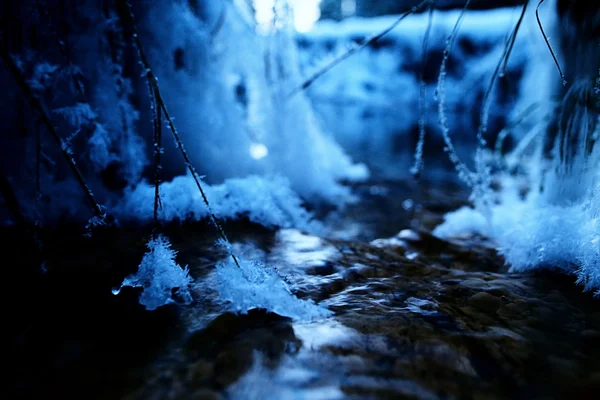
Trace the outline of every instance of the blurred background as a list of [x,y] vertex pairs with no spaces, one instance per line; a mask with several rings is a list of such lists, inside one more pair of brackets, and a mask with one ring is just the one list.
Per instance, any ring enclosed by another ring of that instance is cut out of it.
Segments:
[[[457,0],[441,0],[436,3],[426,53],[423,44],[429,21],[428,9],[407,18],[395,29],[379,40],[343,62],[314,82],[306,91],[325,127],[356,161],[367,163],[374,177],[385,179],[406,179],[419,136],[419,119],[422,114],[425,122],[425,178],[451,180],[457,177],[443,150],[445,146],[441,136],[436,88],[446,42],[465,2]],[[521,10],[522,1],[481,0],[471,2],[447,61],[445,81],[446,96],[444,100],[451,136],[458,153],[467,165],[472,165],[476,133],[479,128],[484,96],[507,39]],[[419,3],[414,1],[372,0],[323,0],[318,2],[318,12],[309,11],[311,2],[294,2],[294,13],[302,76],[309,77],[338,55],[394,23],[398,15]],[[497,83],[491,96],[488,130],[485,134],[490,149],[494,147],[497,135],[510,121],[517,108],[525,107],[529,97],[523,87],[523,78],[531,58],[531,19],[530,26],[522,28],[503,77]],[[500,147],[504,151],[511,149],[519,132],[505,139]],[[424,103],[420,105],[420,81],[424,83]]]
[[[340,20],[343,18],[352,16],[365,17],[370,17],[391,14],[398,14],[407,11],[416,4],[414,1],[399,0],[321,0],[319,6],[322,19],[329,19]],[[474,0],[469,9],[490,9],[502,7],[513,6],[523,4],[523,0]],[[436,4],[437,9],[442,10],[460,8],[466,3],[462,0],[439,0]]]

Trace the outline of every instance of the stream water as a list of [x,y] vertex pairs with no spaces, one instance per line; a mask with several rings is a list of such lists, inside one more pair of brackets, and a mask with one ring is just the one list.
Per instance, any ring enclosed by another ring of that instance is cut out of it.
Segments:
[[[507,267],[484,237],[466,237],[447,242],[429,234],[445,212],[464,203],[465,193],[457,189],[422,186],[417,190],[408,183],[373,182],[354,187],[361,200],[338,214],[325,217],[326,231],[320,236],[292,229],[268,230],[242,222],[227,225],[235,250],[245,258],[262,261],[267,268],[275,268],[294,294],[302,299],[311,299],[330,310],[331,315],[307,321],[295,320],[257,308],[241,314],[228,311],[230,306],[219,298],[214,285],[215,263],[225,256],[214,247],[214,236],[207,227],[183,226],[169,234],[181,265],[188,265],[195,282],[193,304],[184,307],[170,306],[148,313],[135,303],[137,292],[128,289],[116,297],[109,292],[119,275],[108,273],[116,258],[134,270],[144,239],[132,241],[133,232],[119,238],[99,235],[89,249],[80,248],[78,254],[55,250],[66,272],[87,265],[97,280],[81,275],[71,279],[68,288],[61,283],[43,284],[53,292],[35,291],[34,298],[48,297],[21,312],[20,344],[14,348],[17,369],[21,374],[12,387],[17,394],[34,397],[83,398],[169,399],[497,399],[595,398],[600,387],[600,304],[574,284],[573,278],[546,271],[528,275],[506,273]],[[88,302],[93,293],[103,292],[102,301]],[[44,279],[54,279],[52,270]]]

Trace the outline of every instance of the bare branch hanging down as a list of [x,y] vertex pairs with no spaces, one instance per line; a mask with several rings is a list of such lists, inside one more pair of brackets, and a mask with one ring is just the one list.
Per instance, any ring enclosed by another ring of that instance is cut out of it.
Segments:
[[452,31],[446,41],[446,46],[444,50],[442,62],[440,68],[436,90],[438,97],[438,108],[439,120],[445,147],[444,149],[448,154],[450,160],[458,172],[459,176],[465,183],[471,187],[475,186],[474,178],[472,173],[464,163],[460,159],[455,149],[450,137],[450,129],[448,125],[448,119],[446,113],[445,98],[446,100],[445,83],[447,61],[460,27],[463,18],[467,10],[471,0],[467,0],[464,5]]
[[290,98],[294,96],[298,93],[306,89],[322,76],[329,71],[342,62],[347,59],[355,53],[375,42],[387,34],[395,28],[408,16],[421,10],[428,4],[432,3],[433,0],[424,0],[400,16],[396,21],[383,31],[365,39],[351,48],[341,55],[337,57],[307,79],[290,93],[288,97]]
[[[133,8],[129,0],[120,0],[126,11],[123,13],[123,17],[132,30],[132,36],[134,45],[137,50],[140,62],[152,91],[156,103],[156,107],[161,109],[178,147],[184,159],[187,168],[190,172],[208,210],[208,214],[211,222],[217,230],[220,238],[228,244],[231,244],[226,235],[224,230],[214,214],[204,191],[201,185],[199,177],[187,154],[172,118],[169,113],[161,94],[157,78],[152,71],[140,39],[137,30]],[[240,267],[237,257],[231,251],[230,255],[237,266]]]
[[508,62],[516,41],[517,34],[525,15],[528,6],[529,0],[526,0],[524,4],[518,21],[515,28],[509,37],[509,41],[508,50],[504,59],[502,70],[503,75],[506,73]]
[[484,95],[480,117],[480,123],[477,134],[477,151],[481,152],[485,144],[484,136],[488,129],[489,109],[490,105],[491,95],[501,71],[505,72],[511,52],[514,46],[518,32],[527,10],[528,0],[524,4],[519,18],[505,45],[504,51],[492,75],[492,77]]
[[161,163],[161,155],[162,149],[161,145],[162,141],[162,109],[158,105],[156,99],[156,95],[153,88],[149,87],[151,99],[151,105],[153,113],[153,122],[154,136],[153,145],[155,174],[154,179],[155,189],[153,213],[153,218],[156,231],[159,225],[158,212],[161,204],[159,188],[160,188],[160,173],[162,168]]
[[1,56],[9,71],[24,94],[28,102],[32,108],[39,116],[41,120],[59,147],[64,158],[70,168],[88,200],[91,206],[92,210],[96,217],[103,219],[105,215],[103,209],[96,201],[93,194],[84,179],[75,161],[69,152],[63,141],[45,111],[40,102],[31,89],[22,73],[6,49],[2,47]]
[[483,98],[480,115],[480,121],[477,133],[477,143],[475,159],[475,184],[474,189],[477,197],[483,204],[488,205],[488,200],[485,195],[491,182],[490,171],[484,160],[484,149],[486,145],[485,135],[488,129],[489,111],[491,103],[491,95],[499,76],[506,70],[509,58],[517,38],[518,32],[527,10],[528,0],[526,0],[523,5],[520,16],[515,26],[506,42],[502,55],[497,64]]
[[419,178],[423,167],[424,152],[424,145],[426,133],[426,92],[425,73],[430,34],[433,20],[433,15],[437,1],[438,0],[434,0],[430,6],[428,17],[428,21],[422,45],[422,63],[419,75],[419,119],[418,123],[419,127],[419,136],[415,152],[415,159],[414,164],[410,171],[415,178]]
[[566,86],[567,82],[564,74],[561,68],[558,60],[553,49],[549,40],[543,28],[539,15],[539,9],[542,4],[545,0],[540,0],[536,8],[536,17],[538,25],[543,36],[547,46],[551,54],[560,75],[562,82],[563,86]]

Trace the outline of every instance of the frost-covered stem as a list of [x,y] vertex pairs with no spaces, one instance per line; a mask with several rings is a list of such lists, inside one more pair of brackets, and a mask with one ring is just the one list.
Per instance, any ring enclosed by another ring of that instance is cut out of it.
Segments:
[[539,15],[539,9],[542,4],[545,0],[540,0],[536,8],[536,16],[537,22],[546,44],[551,54],[560,75],[562,82],[563,86],[566,86],[567,82],[558,60],[553,49],[549,40],[543,28]]
[[509,38],[508,45],[508,49],[506,52],[502,69],[502,74],[505,74],[507,69],[508,61],[515,43],[518,31],[523,20],[526,12],[529,0],[526,0],[523,6],[523,8],[516,26]]
[[[190,172],[208,210],[208,214],[211,222],[216,228],[221,239],[228,243],[230,243],[221,225],[217,220],[213,212],[207,197],[201,185],[199,177],[189,158],[181,140],[172,118],[169,113],[161,94],[157,79],[151,69],[136,28],[135,19],[132,6],[129,0],[120,0],[127,11],[123,16],[127,18],[133,33],[132,35],[133,41],[138,53],[139,58],[149,84],[152,88],[157,107],[162,109],[166,120],[178,147],[183,157],[187,168]],[[231,257],[237,266],[240,267],[237,257],[231,252]]]
[[455,24],[451,33],[447,39],[445,47],[438,77],[438,82],[436,90],[438,97],[438,112],[442,135],[445,145],[445,150],[448,154],[450,160],[457,170],[461,179],[465,181],[469,186],[473,187],[474,185],[472,174],[464,163],[459,158],[453,145],[449,135],[450,129],[449,130],[445,106],[445,87],[446,65],[451,50],[458,33],[462,20],[471,1],[467,0]]
[[419,136],[415,152],[415,159],[414,164],[410,171],[415,177],[419,178],[423,165],[423,151],[426,133],[426,85],[424,75],[426,66],[429,41],[435,7],[437,0],[433,0],[430,6],[427,27],[424,36],[422,46],[422,64],[419,76]]
[[155,174],[155,180],[154,213],[153,215],[155,227],[158,227],[158,213],[160,202],[160,196],[159,192],[160,182],[161,160],[161,155],[162,147],[161,149],[162,135],[162,111],[161,107],[157,107],[156,96],[154,92],[152,103],[154,110],[154,119],[153,123],[154,127],[154,152]]
[[484,95],[482,103],[482,109],[480,115],[480,124],[477,135],[478,151],[485,145],[484,135],[487,131],[487,124],[489,117],[489,111],[491,95],[495,86],[496,81],[500,75],[501,70],[504,72],[506,70],[508,61],[523,19],[525,15],[528,4],[527,0],[523,6],[519,19],[516,25],[508,39],[501,57],[492,75],[492,77]]
[[[217,230],[221,238],[229,243],[229,241],[224,230],[221,225],[217,220],[215,215],[213,212],[207,197],[200,183],[200,179],[187,154],[171,117],[162,98],[158,89],[158,85],[154,77],[157,100],[165,115],[166,120],[184,159],[186,166],[192,175],[193,178],[207,208],[210,220]],[[235,254],[231,253],[232,258],[239,268],[239,263]]]
[[62,155],[70,168],[88,200],[95,215],[99,218],[103,219],[105,215],[101,207],[96,201],[93,194],[84,179],[75,161],[64,144],[37,97],[34,94],[23,75],[6,49],[1,49],[2,57],[10,72],[24,94],[31,107],[38,113],[43,123],[59,147]]
[[516,25],[508,39],[501,57],[493,73],[489,84],[484,95],[482,102],[482,107],[480,115],[480,122],[477,134],[476,165],[476,171],[478,178],[478,190],[483,194],[488,177],[487,170],[484,164],[483,157],[483,150],[486,144],[485,137],[488,128],[489,112],[491,95],[501,71],[506,71],[509,58],[517,37],[519,29],[526,13],[528,1],[525,1],[519,18]]
[[344,53],[337,57],[307,79],[299,86],[292,91],[288,96],[291,97],[306,89],[319,78],[355,53],[361,50],[384,36],[394,29],[407,17],[412,14],[417,12],[433,1],[434,0],[424,0],[403,14],[392,24],[384,30],[368,38],[353,46]]

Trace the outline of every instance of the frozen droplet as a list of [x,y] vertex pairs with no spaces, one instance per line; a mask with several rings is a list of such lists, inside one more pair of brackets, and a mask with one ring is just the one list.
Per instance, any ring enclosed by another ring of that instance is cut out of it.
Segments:
[[113,288],[111,292],[112,292],[113,295],[118,295],[120,292],[122,287],[115,287],[117,288]]

